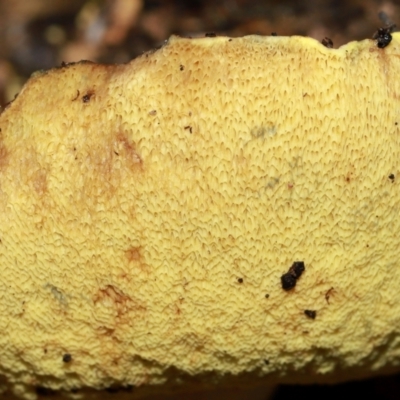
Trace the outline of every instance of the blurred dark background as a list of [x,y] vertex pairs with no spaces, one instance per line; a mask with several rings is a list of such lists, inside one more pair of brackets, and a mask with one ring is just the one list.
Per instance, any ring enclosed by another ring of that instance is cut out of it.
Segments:
[[[299,35],[310,36],[320,41],[328,36],[336,48],[350,41],[371,38],[378,28],[392,22],[400,24],[400,1],[366,0],[305,0],[301,1],[285,0],[194,0],[190,1],[162,0],[0,0],[0,105],[3,106],[17,94],[32,72],[42,69],[47,69],[68,62],[86,59],[103,63],[124,63],[146,51],[161,45],[172,34],[187,36],[201,36],[210,32],[234,37],[252,34],[270,35],[273,31],[280,35]],[[367,399],[400,400],[400,375],[330,386],[279,386],[272,400],[301,399],[351,399],[355,397]],[[386,14],[386,22],[379,18],[380,11]]]
[[332,39],[335,48],[349,41],[371,38],[376,29],[385,24],[377,16],[382,10],[394,23],[399,15],[400,1],[366,0],[267,0],[263,1],[247,0],[194,0],[190,1],[162,0],[0,0],[0,106],[13,99],[32,72],[53,67],[62,63],[87,59],[104,63],[119,63],[126,62],[146,51],[160,45],[172,34],[187,36],[201,36],[209,32],[233,37],[251,34],[269,35],[273,32],[283,35],[305,35],[321,40],[326,36]]

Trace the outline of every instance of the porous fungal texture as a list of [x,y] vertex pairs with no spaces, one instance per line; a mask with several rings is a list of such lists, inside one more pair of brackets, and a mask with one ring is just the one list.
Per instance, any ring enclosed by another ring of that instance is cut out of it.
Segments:
[[[263,37],[182,39],[173,36],[161,49],[145,54],[126,65],[108,66],[85,63],[67,65],[33,76],[16,99],[0,116],[0,374],[9,387],[27,398],[35,398],[32,388],[72,389],[163,384],[170,380],[206,374],[207,379],[246,373],[271,381],[308,382],[334,381],[391,371],[400,366],[400,186],[400,35],[395,33],[389,46],[380,50],[373,39],[350,43],[338,49],[329,49],[312,39],[300,37]],[[306,269],[292,290],[282,290],[281,278],[295,262],[303,261]],[[318,317],[314,320],[303,315],[305,310],[315,310]]]

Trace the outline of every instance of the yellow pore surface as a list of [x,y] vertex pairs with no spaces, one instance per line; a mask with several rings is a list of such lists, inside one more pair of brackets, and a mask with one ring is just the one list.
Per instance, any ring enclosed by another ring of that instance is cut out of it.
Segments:
[[[84,386],[99,388],[114,384],[152,384],[164,382],[171,370],[194,375],[211,371],[217,376],[250,372],[288,381],[308,380],[315,381],[365,375],[400,365],[400,187],[400,34],[395,34],[391,45],[380,50],[374,41],[353,42],[334,51],[309,38],[265,37],[183,39],[174,37],[158,51],[145,54],[127,65],[107,66],[85,63],[69,65],[33,76],[16,100],[0,115],[0,372],[11,382],[68,389]],[[306,269],[293,290],[283,291],[280,278],[295,261],[304,261]],[[303,310],[316,310],[316,319],[307,317]]]

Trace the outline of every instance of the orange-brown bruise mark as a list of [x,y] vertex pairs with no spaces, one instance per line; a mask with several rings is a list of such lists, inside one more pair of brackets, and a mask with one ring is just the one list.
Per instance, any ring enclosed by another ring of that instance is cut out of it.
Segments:
[[127,257],[129,262],[136,262],[141,260],[140,247],[131,247],[126,251],[126,255]]
[[[127,133],[121,132],[106,134],[104,139],[91,148],[82,150],[82,165],[85,169],[83,175],[85,182],[82,186],[83,195],[91,203],[95,202],[100,198],[112,198],[120,187],[121,183],[132,178],[132,174],[141,174],[143,171],[143,161],[139,153],[136,148],[136,144],[129,137]],[[131,190],[136,190],[133,186]]]
[[143,258],[142,250],[141,246],[130,246],[125,252],[125,256],[130,266],[129,270],[133,268],[132,267],[137,270],[134,274],[135,275],[143,273],[147,274],[148,272],[149,274],[149,267],[145,262]]
[[6,147],[4,144],[3,137],[1,129],[0,130],[0,171],[5,168],[8,162],[8,152]]
[[115,332],[115,328],[109,328],[105,326],[101,326],[97,328],[97,332],[102,336],[107,336],[113,338],[113,336]]
[[334,287],[331,287],[325,294],[325,298],[328,304],[330,304],[329,300],[330,298],[333,294],[335,290],[334,291]]
[[134,308],[140,307],[138,308],[145,308],[139,305],[135,306],[134,302],[131,297],[125,294],[119,289],[112,285],[106,285],[106,286],[98,290],[93,299],[95,306],[111,307],[115,309],[117,318],[119,318]]
[[44,169],[39,169],[39,170],[35,172],[32,178],[32,180],[33,186],[35,190],[39,195],[43,195],[47,190],[47,171]]
[[354,165],[350,165],[349,168],[349,170],[345,176],[345,181],[348,183],[352,182],[356,176],[355,173],[355,169]]
[[127,162],[130,169],[137,170],[142,170],[143,165],[143,161],[141,157],[137,151],[135,142],[129,140],[126,134],[118,133],[116,139],[114,153],[116,156],[120,156],[124,157]]
[[180,305],[183,304],[184,300],[184,298],[179,298],[178,302],[177,303],[176,305],[175,303],[176,313],[178,315],[180,315],[182,311],[181,310]]

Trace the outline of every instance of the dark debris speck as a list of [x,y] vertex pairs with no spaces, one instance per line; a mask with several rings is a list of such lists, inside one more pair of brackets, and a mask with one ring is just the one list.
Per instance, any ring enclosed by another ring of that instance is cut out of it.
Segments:
[[309,318],[311,319],[315,319],[317,314],[318,313],[314,310],[310,310],[306,309],[308,310],[304,310],[304,314]]
[[289,274],[290,273],[297,279],[299,279],[305,269],[305,266],[303,261],[298,261],[294,262],[289,270]]
[[82,99],[83,103],[88,103],[91,99],[94,94],[94,92],[88,92],[88,93],[82,96]]
[[40,396],[54,396],[56,393],[56,391],[52,390],[52,389],[41,386],[37,386],[35,389],[36,394]]
[[285,290],[289,290],[295,287],[297,280],[291,273],[286,273],[281,276],[281,280],[282,288]]
[[305,270],[305,266],[303,261],[295,261],[289,269],[289,271],[281,276],[281,284],[283,289],[286,290],[290,290],[294,288],[298,280],[304,271]]
[[379,28],[375,33],[372,38],[376,40],[377,47],[382,49],[388,46],[392,40],[392,36],[391,33],[392,32],[395,25],[391,25],[391,26],[383,28]]
[[67,353],[65,353],[62,358],[62,360],[64,363],[68,363],[72,361],[72,357],[71,354]]
[[106,392],[110,393],[127,392],[131,392],[133,388],[133,386],[132,385],[129,385],[125,386],[111,386],[105,389]]
[[322,40],[322,44],[326,47],[329,48],[333,48],[333,42],[330,38],[326,37]]

